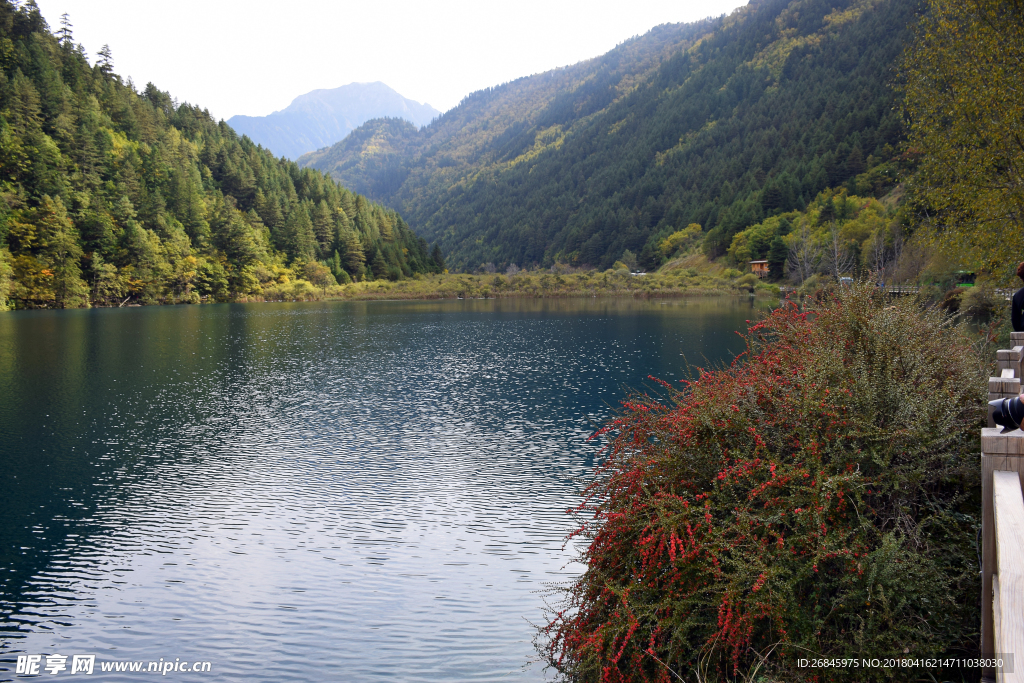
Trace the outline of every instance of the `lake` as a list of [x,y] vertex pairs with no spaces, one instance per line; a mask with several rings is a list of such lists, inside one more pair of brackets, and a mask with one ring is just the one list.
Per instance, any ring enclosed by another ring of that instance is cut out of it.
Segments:
[[[0,313],[0,648],[0,680],[14,680],[18,654],[68,655],[66,676],[76,654],[94,654],[97,674],[102,662],[211,662],[211,673],[168,673],[177,680],[313,681],[534,681],[552,677],[536,660],[533,625],[544,621],[545,588],[574,575],[574,548],[562,546],[573,521],[566,513],[596,462],[598,445],[586,439],[624,395],[623,386],[643,387],[649,374],[671,381],[686,376],[685,364],[727,363],[744,345],[735,333],[766,306],[744,298],[665,301],[565,300],[246,304]],[[102,680],[138,680],[138,675],[106,673]]]

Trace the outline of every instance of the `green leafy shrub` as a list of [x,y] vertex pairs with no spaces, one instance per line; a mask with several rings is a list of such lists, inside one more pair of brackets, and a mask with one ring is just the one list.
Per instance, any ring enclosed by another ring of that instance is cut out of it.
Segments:
[[265,300],[270,301],[309,301],[318,299],[320,296],[320,291],[309,282],[301,279],[281,284],[274,285],[263,290],[263,295]]
[[960,288],[966,290],[961,297],[960,306],[964,313],[974,316],[990,316],[1000,309],[1006,307],[1006,303],[989,284],[979,284],[969,288]]
[[[905,299],[893,304],[867,286],[832,293],[819,311],[804,314],[787,304],[748,330],[748,352],[727,369],[703,372],[680,391],[665,384],[665,396],[632,395],[620,415],[599,431],[610,439],[606,458],[581,505],[584,573],[560,592],[562,604],[541,632],[539,645],[551,665],[570,681],[732,680],[759,667],[759,680],[891,680],[893,670],[855,668],[822,670],[797,667],[797,657],[920,657],[977,652],[979,580],[974,542],[980,515],[977,430],[984,424],[985,371],[963,328],[950,326],[941,313]],[[925,673],[902,669],[905,681]]]
[[738,289],[752,292],[760,282],[760,279],[754,273],[747,273],[737,278],[733,283],[733,286]]
[[810,276],[802,283],[798,289],[798,292],[805,295],[813,295],[823,288],[823,287],[829,280],[820,276],[819,274],[815,273]]

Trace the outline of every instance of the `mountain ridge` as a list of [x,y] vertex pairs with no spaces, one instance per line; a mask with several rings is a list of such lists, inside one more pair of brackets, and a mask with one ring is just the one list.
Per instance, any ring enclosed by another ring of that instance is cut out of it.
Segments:
[[261,117],[241,115],[232,116],[227,122],[232,128],[280,156],[296,159],[305,154],[334,144],[367,120],[383,117],[404,118],[419,127],[428,124],[441,113],[428,104],[418,102],[404,97],[381,81],[366,83],[353,83],[330,89],[317,89],[298,96],[285,108]]
[[825,188],[849,185],[851,194],[883,192],[892,181],[886,167],[903,135],[889,78],[919,4],[918,0],[760,0],[725,16],[687,24],[664,24],[596,58],[473,93],[420,131],[391,120],[368,121],[337,145],[303,156],[299,165],[315,168],[399,211],[426,238],[440,241],[451,265],[470,268],[486,262],[549,265],[556,262],[607,267],[628,249],[640,254],[643,266],[657,267],[659,241],[692,222],[702,225],[705,250],[711,257],[725,254],[734,235],[774,213],[803,208]]

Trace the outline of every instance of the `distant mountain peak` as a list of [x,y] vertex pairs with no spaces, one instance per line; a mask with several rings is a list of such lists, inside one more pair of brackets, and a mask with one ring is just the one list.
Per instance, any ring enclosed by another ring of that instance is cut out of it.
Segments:
[[327,147],[341,140],[350,132],[367,120],[384,117],[406,119],[418,128],[430,123],[440,112],[429,105],[406,98],[381,81],[367,83],[352,83],[331,89],[318,89],[298,96],[286,108],[261,117],[237,115],[227,121],[238,133],[246,135],[277,155],[295,159],[305,153]]

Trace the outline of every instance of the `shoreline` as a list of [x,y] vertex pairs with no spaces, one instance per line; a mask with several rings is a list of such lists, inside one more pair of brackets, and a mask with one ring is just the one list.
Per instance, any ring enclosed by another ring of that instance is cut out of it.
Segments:
[[[148,303],[132,303],[121,306],[101,305],[88,306],[88,309],[106,309],[175,306],[199,306],[236,303],[264,303],[268,304],[283,303],[342,302],[458,301],[463,300],[475,301],[578,300],[623,300],[646,301],[658,299],[680,299],[710,297],[723,297],[753,299],[762,301],[780,298],[776,295],[759,292],[753,294],[733,291],[715,290],[678,290],[652,293],[607,293],[593,294],[574,292],[539,295],[508,295],[480,297],[441,296],[433,294],[408,296],[369,293],[364,295],[346,296],[323,296],[312,298],[276,298],[244,297],[219,301],[215,300],[203,300],[199,302],[183,301],[167,301]],[[11,308],[8,312],[23,311],[66,310],[87,310],[86,307],[63,309],[45,307]]]
[[534,300],[557,299],[619,299],[648,300],[662,298],[676,299],[706,297],[738,297],[765,300],[779,297],[770,293],[758,292],[754,294],[732,290],[689,289],[646,292],[591,293],[575,291],[567,292],[552,292],[541,294],[507,294],[484,296],[447,296],[437,292],[422,294],[405,294],[398,292],[369,292],[346,296],[329,295],[305,299],[265,298],[250,297],[235,299],[224,303],[286,303],[320,301],[442,301],[469,300]]
[[[266,283],[261,291],[221,298],[197,297],[194,293],[146,300],[90,302],[89,308],[110,308],[164,305],[223,303],[258,303],[318,301],[440,300],[477,299],[631,299],[680,298],[714,296],[732,296],[771,299],[780,298],[780,285],[765,283],[748,274],[737,277],[733,272],[725,275],[679,270],[634,275],[620,270],[602,272],[590,271],[567,273],[544,271],[522,272],[509,276],[497,274],[437,274],[394,281],[381,280],[317,287],[303,279]],[[55,310],[55,305],[18,305],[11,310]]]

